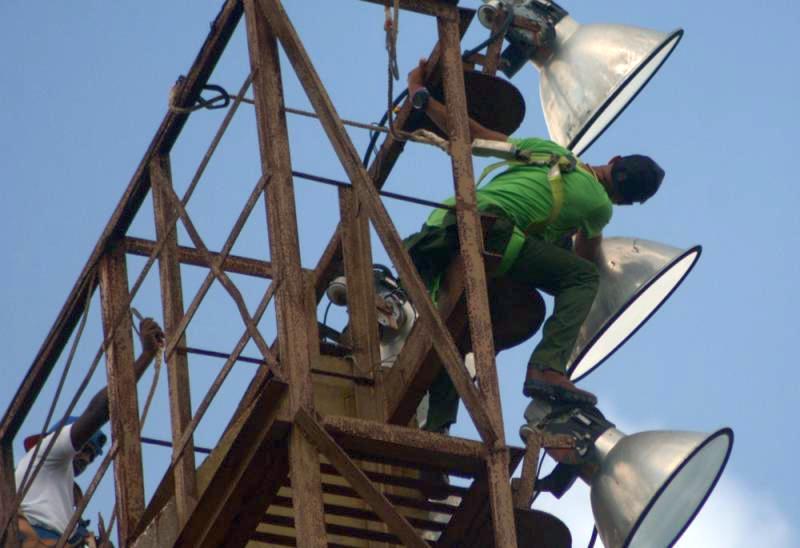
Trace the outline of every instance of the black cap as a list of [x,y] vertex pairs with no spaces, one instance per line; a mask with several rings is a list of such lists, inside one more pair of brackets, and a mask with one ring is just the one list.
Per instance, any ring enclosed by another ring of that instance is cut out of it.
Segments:
[[629,155],[621,158],[612,165],[612,178],[619,194],[627,205],[636,202],[643,203],[657,192],[665,174],[664,170],[650,157],[641,155]]

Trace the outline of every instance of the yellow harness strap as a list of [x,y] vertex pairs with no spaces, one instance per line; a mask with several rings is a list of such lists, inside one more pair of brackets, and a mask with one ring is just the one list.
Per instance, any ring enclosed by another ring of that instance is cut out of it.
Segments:
[[549,154],[549,153],[525,153],[522,160],[506,160],[494,163],[486,167],[478,180],[479,184],[489,173],[501,167],[532,166],[549,166],[548,180],[552,196],[552,205],[547,218],[541,221],[531,223],[522,230],[515,226],[511,237],[505,249],[500,264],[492,276],[500,276],[506,273],[513,265],[522,248],[527,235],[540,233],[547,226],[556,220],[563,206],[564,194],[563,172],[569,172],[574,170],[578,164],[574,156]]
[[498,277],[507,273],[515,262],[523,246],[526,239],[526,234],[519,229],[518,227],[514,226],[510,239],[503,253],[502,257],[498,266],[491,274],[492,277]]

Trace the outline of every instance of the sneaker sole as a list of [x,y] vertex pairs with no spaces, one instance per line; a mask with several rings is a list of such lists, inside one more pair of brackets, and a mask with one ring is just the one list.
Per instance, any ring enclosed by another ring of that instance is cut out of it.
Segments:
[[526,397],[541,397],[560,402],[579,404],[587,404],[593,406],[597,404],[597,398],[591,394],[585,395],[554,385],[537,381],[528,381],[524,384],[523,393]]

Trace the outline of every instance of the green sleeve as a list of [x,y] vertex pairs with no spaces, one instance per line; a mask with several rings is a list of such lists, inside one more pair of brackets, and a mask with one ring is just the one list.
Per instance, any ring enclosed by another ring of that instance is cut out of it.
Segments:
[[509,137],[508,142],[516,146],[518,149],[533,152],[548,153],[562,155],[570,155],[571,152],[554,142],[549,140],[535,137],[519,138]]
[[541,150],[543,145],[549,142],[543,139],[534,137],[526,138],[519,138],[509,137],[508,142],[512,144],[521,150]]
[[[434,209],[432,213],[429,216],[425,224],[429,226],[441,226],[446,215],[450,210],[448,209]],[[451,197],[444,201],[442,205],[447,205],[451,206],[455,205],[455,198]]]
[[601,235],[603,228],[607,225],[611,218],[612,214],[612,206],[609,204],[602,204],[591,211],[583,220],[580,225],[580,229],[585,235],[589,239],[595,238]]

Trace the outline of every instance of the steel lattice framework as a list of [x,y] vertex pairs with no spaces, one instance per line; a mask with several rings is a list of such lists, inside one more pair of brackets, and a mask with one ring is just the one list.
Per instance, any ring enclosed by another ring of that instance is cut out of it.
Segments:
[[[406,144],[388,134],[370,168],[364,168],[319,77],[280,0],[226,0],[173,102],[180,107],[194,105],[240,20],[245,17],[251,70],[223,123],[222,132],[252,84],[262,172],[222,249],[210,251],[185,208],[213,148],[209,151],[184,197],[177,196],[172,184],[170,153],[191,113],[183,107],[169,110],[0,424],[0,519],[11,524],[4,545],[14,546],[16,502],[12,441],[76,328],[92,295],[100,288],[104,341],[95,361],[106,355],[113,445],[93,484],[113,462],[119,523],[120,546],[242,546],[250,541],[305,546],[339,545],[335,539],[359,538],[371,545],[429,546],[424,531],[440,533],[436,546],[517,546],[510,475],[524,453],[505,444],[485,274],[481,222],[477,210],[459,40],[475,14],[447,0],[400,0],[400,8],[428,15],[436,19],[439,40],[430,55],[428,83],[441,82],[446,93],[452,166],[461,254],[437,306],[432,303],[378,194]],[[350,181],[339,190],[340,223],[313,270],[301,267],[291,159],[278,48],[284,51]],[[168,371],[173,453],[170,465],[151,501],[145,501],[137,395],[132,387],[133,337],[128,309],[140,282],[128,285],[127,256],[147,256],[145,270],[158,261]],[[189,356],[204,351],[188,347],[185,334],[201,301],[216,280],[235,302],[246,329],[239,342],[225,357],[225,365],[194,414],[189,403]],[[421,316],[394,367],[384,371],[380,366],[369,231],[373,226]],[[251,340],[260,351],[259,366],[222,439],[198,471],[195,466],[193,433],[231,368]],[[463,440],[407,427],[424,393],[442,366],[449,372],[482,440]],[[341,366],[346,361],[321,354],[315,311],[327,282],[340,271],[348,277],[352,358],[370,367],[358,374]],[[472,479],[470,488],[451,487],[462,499],[457,507],[397,493],[397,488],[415,489],[420,481],[397,472],[397,466],[420,469],[434,466]],[[262,199],[268,221],[270,261],[230,254],[243,223]],[[353,417],[324,412],[315,405],[315,383],[322,374],[350,384],[357,400]],[[256,308],[249,308],[229,272],[272,280]],[[153,198],[155,242],[127,235],[148,193]],[[208,276],[185,309],[181,263],[205,267]],[[468,328],[473,344],[480,387],[468,377],[456,339]],[[278,333],[274,343],[267,342],[257,325],[274,299]],[[495,73],[501,41],[496,41],[482,58],[483,72]],[[368,521],[364,528],[330,524],[331,514]],[[358,510],[328,499],[333,495],[359,498],[367,505]],[[439,522],[398,510],[402,507],[447,516]],[[412,109],[407,100],[398,111],[396,126],[403,129]],[[178,246],[177,224],[190,236],[192,246]],[[293,530],[293,536],[264,530],[264,523]],[[330,482],[329,477],[344,477],[345,483]]]

